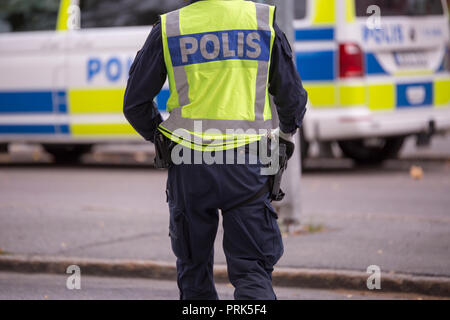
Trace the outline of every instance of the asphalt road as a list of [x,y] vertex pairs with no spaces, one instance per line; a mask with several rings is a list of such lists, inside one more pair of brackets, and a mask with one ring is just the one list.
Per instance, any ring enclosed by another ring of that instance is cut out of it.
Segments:
[[[417,155],[409,142],[401,160],[389,161],[381,168],[356,168],[347,160],[326,160],[314,159],[309,162],[298,194],[302,199],[301,222],[309,229],[316,232],[284,236],[285,253],[278,266],[292,267],[357,270],[364,271],[371,265],[378,265],[383,272],[390,272],[450,276],[450,174],[450,162],[447,157],[449,142],[444,140],[421,156]],[[19,151],[11,157],[0,159],[0,250],[11,253],[24,254],[56,255],[76,257],[99,258],[145,259],[174,262],[168,237],[168,213],[164,191],[166,172],[153,170],[149,165],[135,165],[145,162],[145,151],[136,155],[133,164],[123,165],[123,156],[90,155],[83,166],[57,166],[47,163],[46,156],[34,151],[26,154]],[[216,243],[216,263],[225,264],[221,241],[223,234],[220,228]],[[423,179],[415,180],[410,177],[411,165],[421,166],[424,173]],[[426,160],[414,160],[424,156]]]
[[[409,174],[410,163],[406,161],[389,162],[383,169],[349,169],[345,166],[310,170],[304,175],[300,195],[303,201],[302,222],[323,232],[284,237],[285,253],[279,266],[355,270],[365,271],[369,265],[378,265],[383,272],[398,272],[431,275],[450,275],[450,198],[448,194],[450,183],[450,164],[446,162],[433,162],[415,163],[422,166],[424,173],[423,180],[413,180]],[[146,167],[112,167],[90,166],[79,167],[21,166],[0,168],[0,247],[3,251],[22,254],[58,255],[80,257],[142,259],[174,261],[168,238],[168,211],[166,206],[164,189],[166,173]],[[221,245],[222,233],[220,230],[216,245],[216,261],[221,264],[225,263]]]
[[[108,278],[81,276],[81,290],[69,290],[66,286],[67,276],[61,275],[0,273],[0,300],[175,300],[179,298],[177,286],[175,281],[163,281],[136,279]],[[430,299],[431,297],[416,295],[374,293],[367,291],[340,291],[280,288],[275,288],[279,300],[346,300],[411,299]],[[221,300],[233,300],[233,289],[231,285],[217,285],[217,290]]]

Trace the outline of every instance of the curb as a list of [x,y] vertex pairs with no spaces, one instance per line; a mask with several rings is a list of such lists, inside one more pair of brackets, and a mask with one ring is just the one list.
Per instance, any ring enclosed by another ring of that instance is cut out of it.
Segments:
[[[176,264],[152,261],[132,260],[115,260],[34,256],[11,255],[13,256],[0,256],[0,271],[5,271],[23,273],[36,273],[65,274],[68,266],[75,265],[79,266],[83,275],[113,277],[142,278],[164,280],[176,280]],[[276,268],[273,274],[273,282],[275,286],[323,289],[346,289],[363,291],[367,290],[367,280],[369,275],[363,272],[339,270],[329,270],[294,268]],[[381,282],[382,292],[413,293],[441,297],[450,297],[450,278],[443,277],[418,276],[402,274],[388,274],[382,275]],[[216,266],[214,270],[215,280],[219,283],[229,283],[226,266]]]

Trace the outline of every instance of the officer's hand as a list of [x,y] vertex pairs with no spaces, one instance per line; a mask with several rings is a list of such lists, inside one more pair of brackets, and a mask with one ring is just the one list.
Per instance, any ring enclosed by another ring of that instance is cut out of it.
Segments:
[[274,136],[278,136],[280,144],[284,144],[286,146],[286,150],[288,158],[289,160],[293,156],[295,149],[294,137],[295,133],[291,134],[287,134],[283,132],[278,128],[272,132],[273,137]]

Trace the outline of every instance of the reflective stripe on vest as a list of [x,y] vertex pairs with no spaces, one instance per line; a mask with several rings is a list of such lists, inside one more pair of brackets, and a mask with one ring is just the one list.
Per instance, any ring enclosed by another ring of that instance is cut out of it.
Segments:
[[[194,131],[196,122],[201,121],[203,132],[213,129],[222,130],[224,141],[228,139],[225,135],[226,130],[236,130],[240,131],[269,129],[273,128],[271,119],[264,121],[264,115],[266,103],[270,56],[272,44],[270,6],[254,3],[256,11],[257,30],[238,30],[211,32],[203,34],[181,35],[180,10],[168,13],[165,18],[165,30],[167,42],[176,40],[179,47],[178,52],[171,52],[171,65],[166,66],[173,69],[173,83],[177,93],[179,106],[171,110],[169,119],[161,124],[162,131],[167,136],[176,130],[183,129],[190,134],[202,134]],[[254,121],[244,120],[212,119],[198,119],[182,117],[184,107],[191,103],[189,96],[189,84],[185,66],[191,64],[202,63],[219,60],[233,60],[255,60],[257,64],[254,110],[255,117]],[[249,139],[254,141],[261,137],[261,134],[255,134]],[[267,41],[267,34],[269,35],[268,46],[262,48],[263,41]],[[237,41],[232,48],[229,42],[230,38]],[[266,33],[258,33],[262,30]]]

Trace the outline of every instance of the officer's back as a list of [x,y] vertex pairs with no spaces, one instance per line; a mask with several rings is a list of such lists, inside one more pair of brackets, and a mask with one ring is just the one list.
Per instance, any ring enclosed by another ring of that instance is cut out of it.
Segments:
[[[292,53],[284,35],[275,24],[275,7],[246,1],[205,0],[196,2],[186,7],[162,16],[160,24],[156,25],[132,66],[125,99],[124,113],[135,129],[147,139],[167,148],[160,153],[170,154],[167,190],[170,213],[170,234],[173,251],[177,258],[178,283],[181,299],[218,299],[213,278],[214,244],[218,226],[218,213],[222,210],[224,233],[223,247],[226,256],[230,281],[236,289],[235,294],[236,299],[276,299],[271,282],[272,269],[283,253],[282,237],[276,221],[277,215],[270,202],[269,177],[263,174],[261,161],[251,162],[250,147],[264,140],[272,129],[272,107],[270,93],[274,96],[280,120],[280,130],[276,131],[279,136],[288,140],[301,124],[305,111],[306,95],[292,60]],[[165,122],[151,101],[164,84],[167,75],[171,92],[166,106],[171,115]],[[244,155],[245,165],[229,159],[238,159],[242,151]],[[210,159],[218,160],[212,165]],[[180,157],[188,160],[179,162]]]

